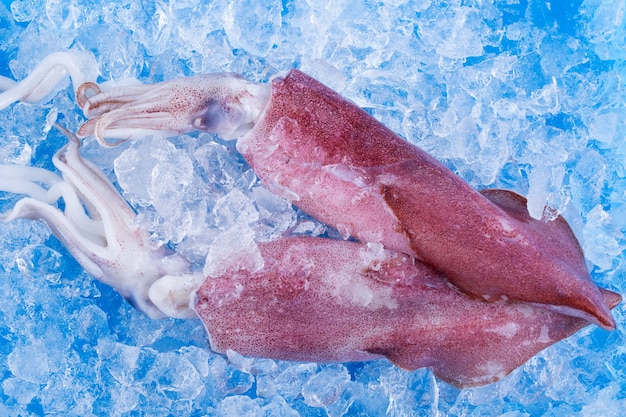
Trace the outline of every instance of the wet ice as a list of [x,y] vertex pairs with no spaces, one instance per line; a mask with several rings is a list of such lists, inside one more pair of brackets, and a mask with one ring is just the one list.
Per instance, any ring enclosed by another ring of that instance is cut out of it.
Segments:
[[[476,187],[507,187],[528,195],[531,211],[539,218],[548,202],[554,213],[563,212],[581,240],[596,282],[617,290],[623,287],[624,209],[626,182],[623,110],[624,2],[585,0],[578,10],[555,13],[538,2],[454,2],[443,4],[426,1],[348,2],[211,2],[202,5],[192,1],[103,3],[80,0],[70,2],[18,0],[0,6],[0,21],[12,30],[10,37],[0,36],[0,73],[21,79],[45,54],[72,46],[96,52],[103,81],[137,77],[148,82],[201,72],[236,71],[258,81],[292,65],[300,66],[358,103],[404,137],[431,152]],[[210,352],[200,322],[170,320],[154,323],[135,312],[111,289],[91,280],[39,223],[22,221],[0,226],[0,338],[0,414],[126,415],[135,414],[241,415],[246,412],[261,415],[471,415],[611,414],[625,405],[619,393],[624,381],[623,334],[621,329],[610,335],[592,327],[539,355],[504,381],[488,387],[459,391],[433,379],[427,370],[407,374],[384,361],[367,364],[326,365],[286,363],[240,357],[234,352],[224,358]],[[204,134],[170,139],[152,137],[116,150],[103,150],[89,141],[83,152],[106,171],[139,213],[138,222],[152,231],[154,239],[166,243],[187,256],[199,270],[207,263],[219,269],[219,261],[242,249],[253,250],[252,241],[270,240],[284,233],[318,234],[333,233],[265,190],[231,145]],[[50,167],[50,156],[65,140],[49,130],[55,119],[75,130],[79,122],[66,83],[53,98],[40,105],[18,104],[0,112],[0,157],[3,162]],[[14,197],[1,195],[0,204],[6,208]],[[617,322],[623,323],[623,307],[616,310]]]

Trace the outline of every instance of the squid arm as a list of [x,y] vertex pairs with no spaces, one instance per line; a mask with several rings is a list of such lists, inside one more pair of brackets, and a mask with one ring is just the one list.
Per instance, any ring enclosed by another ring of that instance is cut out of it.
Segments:
[[53,53],[44,58],[26,78],[18,82],[5,77],[0,77],[0,98],[0,111],[17,101],[37,102],[43,99],[55,89],[59,83],[69,75],[76,93],[80,85],[90,81],[95,81],[99,73],[98,66],[94,56],[90,52],[73,50],[73,51]]
[[[135,224],[135,213],[110,182],[98,168],[80,156],[80,141],[76,136],[57,126],[68,136],[70,142],[55,154],[53,161],[61,176],[41,168],[0,165],[0,191],[26,195],[12,209],[0,215],[0,221],[7,222],[20,218],[41,220],[47,223],[54,235],[59,239],[86,271],[99,280],[113,287],[139,310],[152,318],[193,315],[184,305],[177,309],[168,305],[169,293],[153,291],[154,301],[150,296],[150,287],[161,278],[171,275],[180,277],[181,282],[193,279],[187,261],[181,256],[150,241],[149,235]],[[65,202],[63,211],[55,205],[60,198]],[[169,313],[165,313],[154,304],[156,299]]]

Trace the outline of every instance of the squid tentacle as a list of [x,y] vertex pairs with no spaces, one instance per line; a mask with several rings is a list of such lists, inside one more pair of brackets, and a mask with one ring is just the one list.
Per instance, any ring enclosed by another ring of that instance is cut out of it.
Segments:
[[84,82],[95,80],[99,73],[98,66],[93,54],[85,51],[70,51],[66,52],[59,52],[49,55],[42,61],[37,66],[26,78],[18,82],[3,77],[0,81],[0,89],[6,90],[0,94],[0,111],[17,101],[37,102],[46,97],[66,76],[70,75],[75,93]]
[[0,215],[0,221],[7,223],[17,219],[27,219],[40,220],[44,222],[49,226],[53,233],[64,245],[87,272],[96,278],[108,284],[102,269],[99,265],[99,260],[106,256],[103,250],[103,246],[93,241],[87,236],[79,231],[74,223],[62,212],[56,208],[42,201],[31,198],[23,198],[16,203],[13,209]]
[[[161,278],[184,276],[189,273],[189,264],[183,257],[153,243],[146,232],[134,223],[135,213],[111,183],[95,165],[80,156],[80,139],[61,127],[55,126],[71,140],[54,155],[53,162],[61,176],[41,168],[0,165],[0,191],[27,195],[14,205],[12,209],[0,215],[0,221],[7,222],[20,218],[41,220],[48,224],[53,233],[68,249],[85,270],[99,280],[115,288],[139,310],[152,318],[163,318],[169,316],[150,298],[150,287]],[[157,302],[165,305],[164,309],[172,309],[167,302],[171,297],[167,289],[174,291],[173,284],[154,296]],[[54,206],[61,198],[65,204],[64,210]],[[184,306],[179,306],[180,314],[190,315]]]
[[[76,95],[78,105],[80,106],[84,113],[90,117],[103,114],[111,110],[130,103],[139,102],[160,95],[162,91],[148,88],[151,86],[142,84],[123,86],[113,86],[110,90],[104,89],[104,86],[91,82],[86,82],[78,87]],[[118,94],[119,91],[124,91],[123,95]]]
[[[80,198],[76,195],[76,191],[59,177],[51,172],[44,169],[32,167],[14,166],[0,165],[0,190],[18,194],[23,194],[29,196],[31,200],[36,200],[48,204],[53,204],[61,198],[65,201],[65,212],[68,217],[72,218],[72,222],[85,233],[90,233],[96,236],[103,236],[101,224],[87,216],[82,208]],[[47,185],[47,189],[42,186],[37,184],[38,182]]]
[[[99,143],[107,147],[112,147],[118,145],[123,142],[136,136],[139,131],[147,133],[157,133],[164,134],[163,130],[153,128],[154,125],[159,123],[160,120],[165,120],[169,118],[170,114],[166,112],[159,112],[142,114],[137,117],[126,117],[122,111],[114,110],[96,119],[93,135],[97,139]],[[123,125],[126,119],[132,120],[134,128],[130,129],[125,128],[117,129],[116,125]],[[115,141],[109,141],[105,138],[112,132],[116,132],[115,136],[121,138]]]
[[[269,98],[270,88],[268,84],[253,83],[236,74],[219,73],[196,76],[193,83],[186,79],[177,79],[153,85],[134,86],[120,86],[102,91],[99,86],[89,84],[79,87],[79,104],[88,120],[79,130],[79,137],[85,137],[93,134],[103,146],[114,146],[124,141],[136,139],[154,132],[179,134],[197,129],[218,134],[225,139],[236,139],[252,128],[261,115]],[[115,142],[109,142],[105,138],[121,139]],[[88,91],[96,93],[88,98]]]

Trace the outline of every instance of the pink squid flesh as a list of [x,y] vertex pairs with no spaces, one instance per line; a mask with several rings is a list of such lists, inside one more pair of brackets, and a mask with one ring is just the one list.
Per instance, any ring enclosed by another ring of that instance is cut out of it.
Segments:
[[299,70],[291,70],[285,77],[273,79],[269,100],[253,129],[238,140],[237,147],[269,189],[290,199],[298,207],[327,224],[364,242],[380,242],[388,249],[412,255],[444,273],[452,284],[468,294],[490,301],[510,299],[545,305],[564,313],[585,318],[607,329],[615,329],[615,323],[605,299],[588,274],[579,244],[565,221],[560,217],[553,222],[533,219],[527,213],[524,199],[511,192],[497,191],[481,195],[429,154],[402,139],[353,103]]
[[[250,272],[235,266],[214,277],[208,277],[196,292],[195,307],[208,332],[212,349],[223,353],[230,349],[249,356],[298,361],[361,361],[385,357],[408,371],[429,366],[437,377],[459,387],[477,386],[493,382],[505,376],[543,349],[583,328],[588,322],[580,318],[568,316],[526,303],[514,302],[489,303],[464,296],[447,285],[441,273],[409,256],[376,249],[356,242],[304,237],[294,237],[258,244],[265,266],[260,270]],[[602,290],[605,301],[612,309],[622,298],[611,291]],[[232,265],[240,265],[236,258]]]

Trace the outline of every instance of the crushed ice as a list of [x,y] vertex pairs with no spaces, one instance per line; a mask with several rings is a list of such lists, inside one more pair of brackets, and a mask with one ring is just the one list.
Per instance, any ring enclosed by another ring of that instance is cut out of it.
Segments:
[[[623,0],[569,2],[432,2],[428,0],[346,1],[127,1],[119,3],[83,0],[18,0],[0,3],[0,75],[21,78],[48,53],[73,47],[95,51],[103,79],[139,78],[150,82],[203,72],[234,71],[259,81],[295,64],[349,97],[401,135],[432,153],[476,187],[505,187],[529,196],[529,208],[534,217],[565,215],[583,245],[594,280],[614,290],[625,287],[626,157],[624,114],[625,7]],[[0,415],[224,415],[291,416],[304,415],[539,415],[550,414],[613,415],[624,406],[625,366],[622,305],[615,312],[620,327],[612,334],[591,327],[539,355],[500,383],[461,392],[437,380],[426,370],[407,373],[384,361],[362,364],[327,365],[288,363],[245,358],[232,351],[225,358],[210,352],[199,322],[170,320],[155,322],[139,315],[111,289],[90,279],[40,223],[20,221],[0,226]],[[166,139],[155,137],[110,151],[88,141],[83,152],[106,171],[139,213],[138,221],[153,232],[153,239],[168,243],[191,260],[197,268],[220,268],[220,259],[242,249],[251,251],[248,261],[256,263],[252,241],[270,240],[284,233],[334,234],[262,187],[231,145],[205,134]],[[74,131],[80,122],[66,83],[41,105],[17,104],[0,113],[0,161],[50,168],[50,157],[64,140],[49,129],[56,119]],[[0,194],[0,208],[12,203],[11,196]]]

